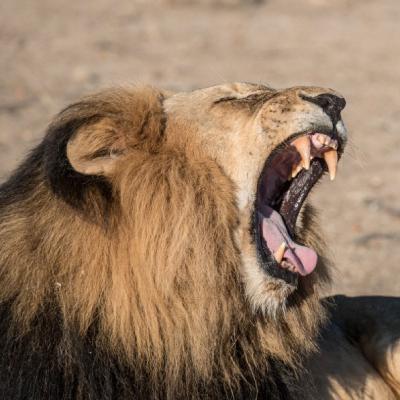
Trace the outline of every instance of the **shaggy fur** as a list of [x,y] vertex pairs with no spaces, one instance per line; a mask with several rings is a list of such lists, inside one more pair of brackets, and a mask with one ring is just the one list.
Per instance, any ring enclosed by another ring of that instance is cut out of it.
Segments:
[[[246,295],[243,259],[251,256],[253,249],[246,256],[238,237],[244,235],[251,222],[237,207],[236,185],[219,161],[207,154],[207,145],[194,138],[198,129],[172,112],[166,112],[163,102],[170,96],[150,87],[107,91],[85,99],[63,110],[50,126],[44,140],[0,189],[0,391],[3,399],[168,399],[255,398],[298,399],[304,397],[303,388],[297,387],[295,370],[303,354],[314,348],[313,339],[325,314],[319,300],[319,284],[328,280],[324,259],[320,259],[317,273],[280,300],[275,296],[271,281],[262,287],[264,300],[281,304],[274,313],[259,312]],[[300,240],[322,251],[310,208],[306,208],[298,234]],[[250,115],[246,103],[242,115]]]

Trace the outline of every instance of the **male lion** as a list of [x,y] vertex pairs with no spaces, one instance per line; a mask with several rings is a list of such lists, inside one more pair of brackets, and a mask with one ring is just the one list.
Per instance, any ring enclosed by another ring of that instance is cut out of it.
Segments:
[[[304,203],[309,191],[327,170],[333,180],[337,162],[343,151],[347,137],[340,113],[346,101],[334,90],[303,86],[278,91],[262,85],[234,83],[183,93],[164,92],[150,87],[109,90],[87,98],[64,109],[51,124],[44,139],[0,189],[0,399],[231,399],[392,398],[399,384],[398,355],[395,350],[399,322],[394,322],[400,308],[397,299],[339,299],[329,315],[330,301],[320,301],[321,290],[329,281],[329,271],[311,208]],[[386,317],[379,309],[390,302],[390,310]]]

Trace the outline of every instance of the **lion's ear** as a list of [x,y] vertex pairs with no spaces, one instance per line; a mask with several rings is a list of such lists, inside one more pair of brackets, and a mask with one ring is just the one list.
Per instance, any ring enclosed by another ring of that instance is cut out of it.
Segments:
[[89,97],[69,106],[60,113],[49,127],[47,134],[42,144],[44,172],[52,190],[66,201],[78,208],[87,203],[88,209],[94,208],[92,202],[95,197],[97,201],[106,202],[112,196],[111,177],[116,169],[117,164],[131,150],[149,152],[153,153],[162,145],[165,122],[165,117],[163,106],[164,93],[150,87],[137,87],[132,89],[117,89],[105,91]]
[[126,151],[127,147],[126,138],[124,134],[112,120],[107,117],[97,122],[82,127],[77,130],[68,142],[66,150],[67,157],[72,167],[78,172],[85,175],[99,175],[110,176],[114,171],[117,161]]
[[149,87],[140,87],[133,90],[112,90],[101,93],[69,107],[64,111],[61,126],[69,119],[67,124],[73,131],[68,140],[66,151],[66,155],[72,167],[78,172],[85,175],[102,175],[107,176],[113,173],[118,159],[125,154],[130,147],[148,149],[157,144],[161,134],[164,115],[162,107],[162,101],[165,95],[159,91]]

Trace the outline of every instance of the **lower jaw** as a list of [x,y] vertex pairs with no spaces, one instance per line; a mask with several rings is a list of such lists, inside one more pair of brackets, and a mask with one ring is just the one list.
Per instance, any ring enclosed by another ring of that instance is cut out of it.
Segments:
[[258,264],[267,275],[273,278],[281,280],[281,281],[294,287],[295,289],[298,285],[299,275],[288,270],[279,267],[274,260],[272,255],[266,245],[262,237],[262,225],[256,209],[253,213],[252,222],[253,238],[254,238],[257,251]]

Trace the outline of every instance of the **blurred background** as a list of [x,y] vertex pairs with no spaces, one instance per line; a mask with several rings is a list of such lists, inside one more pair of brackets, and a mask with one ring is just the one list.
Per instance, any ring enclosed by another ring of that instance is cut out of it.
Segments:
[[323,227],[336,268],[332,293],[400,295],[400,0],[166,0],[162,1],[108,0],[1,0],[0,5],[0,181],[5,179],[30,148],[40,140],[50,119],[63,107],[80,96],[107,86],[128,83],[149,83],[166,88],[184,90],[231,81],[243,81],[267,83],[278,88],[301,84],[331,87],[345,95],[348,104],[343,114],[351,139],[336,180],[332,183],[325,179],[312,195],[314,204],[320,209]]

